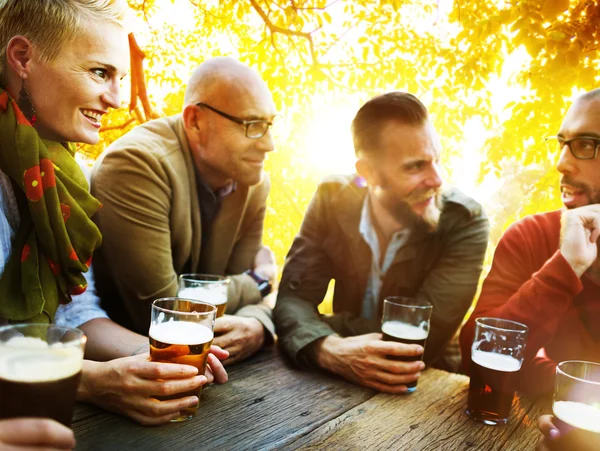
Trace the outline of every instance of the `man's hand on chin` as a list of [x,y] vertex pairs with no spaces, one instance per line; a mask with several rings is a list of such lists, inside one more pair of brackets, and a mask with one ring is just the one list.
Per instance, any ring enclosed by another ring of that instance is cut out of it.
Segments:
[[257,319],[230,315],[226,315],[216,319],[214,329],[215,337],[212,344],[216,345],[229,352],[229,357],[223,362],[226,366],[244,360],[259,351],[263,345],[265,340],[265,333],[264,326]]

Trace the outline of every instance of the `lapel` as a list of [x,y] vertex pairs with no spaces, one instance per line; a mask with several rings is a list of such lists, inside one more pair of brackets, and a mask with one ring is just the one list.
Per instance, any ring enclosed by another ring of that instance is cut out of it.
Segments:
[[249,187],[238,184],[235,191],[223,198],[221,207],[211,227],[211,239],[205,246],[205,255],[201,255],[202,266],[203,270],[213,274],[225,274],[227,267],[240,227],[246,209],[249,196]]
[[356,176],[341,191],[333,203],[334,214],[335,220],[342,231],[342,237],[331,237],[335,242],[335,246],[339,246],[350,254],[346,263],[349,274],[353,275],[352,280],[357,284],[354,298],[358,299],[360,309],[370,271],[372,256],[371,250],[360,233],[359,229],[363,204],[367,193],[367,188],[362,186],[360,177]]
[[184,158],[186,169],[188,185],[188,191],[190,194],[190,210],[192,235],[191,252],[191,271],[196,272],[199,264],[200,256],[202,231],[201,222],[201,217],[196,180],[194,163],[188,141],[185,132],[181,115],[175,115],[173,119],[172,127],[179,140],[182,153]]

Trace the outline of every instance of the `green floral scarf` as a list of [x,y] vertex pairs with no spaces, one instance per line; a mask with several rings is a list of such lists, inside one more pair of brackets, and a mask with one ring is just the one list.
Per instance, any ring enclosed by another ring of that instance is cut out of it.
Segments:
[[0,317],[13,322],[52,322],[59,304],[71,302],[71,295],[82,294],[88,286],[82,273],[88,270],[93,252],[101,243],[101,234],[90,218],[102,205],[89,194],[89,188],[85,177],[74,158],[75,149],[73,145],[42,140],[18,107],[14,99],[0,86],[0,169],[10,177],[19,208],[20,224],[12,245],[12,250],[0,279]]

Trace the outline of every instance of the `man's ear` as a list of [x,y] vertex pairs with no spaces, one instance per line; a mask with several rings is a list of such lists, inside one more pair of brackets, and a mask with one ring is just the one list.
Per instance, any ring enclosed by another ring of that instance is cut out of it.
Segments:
[[31,42],[25,36],[17,35],[12,38],[7,45],[6,58],[7,66],[20,78],[27,78],[31,69],[32,55],[33,50]]
[[182,114],[182,118],[188,139],[197,142],[204,143],[206,136],[205,114],[203,112],[201,108],[193,104],[189,104],[184,107]]
[[367,185],[374,187],[380,184],[378,173],[375,169],[372,160],[364,156],[360,156],[356,162],[355,167],[358,174],[367,181]]

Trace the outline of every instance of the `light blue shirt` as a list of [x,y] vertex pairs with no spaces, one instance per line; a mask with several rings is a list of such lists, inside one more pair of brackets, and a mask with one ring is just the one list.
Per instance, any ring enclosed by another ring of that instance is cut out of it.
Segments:
[[[100,306],[100,300],[96,294],[92,268],[84,275],[88,284],[87,290],[81,295],[73,296],[73,300],[68,304],[59,306],[55,316],[55,324],[70,327],[77,327],[93,319],[100,318],[108,318],[107,314]],[[17,204],[12,185],[8,176],[0,170],[0,274],[2,274],[12,251],[12,243],[20,222],[20,218]],[[5,324],[6,320],[0,318],[0,325]]]
[[379,295],[383,280],[396,255],[407,242],[410,235],[410,230],[406,228],[396,232],[392,236],[386,250],[381,267],[380,262],[381,258],[378,238],[373,224],[370,204],[368,195],[364,199],[359,227],[359,231],[361,235],[370,248],[372,253],[372,260],[370,274],[368,278],[365,294],[363,300],[361,317],[368,319],[373,319],[377,312],[377,307]]

